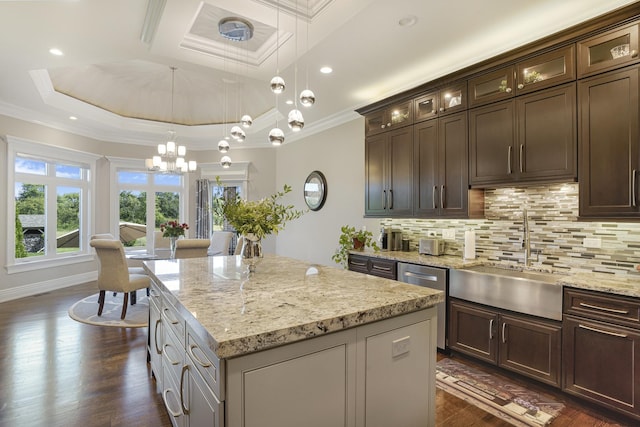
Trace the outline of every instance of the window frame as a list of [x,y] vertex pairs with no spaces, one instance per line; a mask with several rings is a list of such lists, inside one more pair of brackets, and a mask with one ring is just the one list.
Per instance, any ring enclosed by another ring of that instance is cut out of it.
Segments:
[[[143,160],[136,160],[120,158],[110,158],[110,170],[111,194],[110,215],[112,227],[111,232],[114,236],[119,236],[120,206],[119,207],[120,193],[122,190],[145,191],[147,195],[146,218],[155,217],[156,192],[178,192],[180,196],[179,213],[178,221],[189,223],[189,191],[187,191],[191,184],[191,177],[192,173],[186,173],[182,175],[181,185],[177,186],[155,184],[153,180],[153,175],[162,175],[158,172],[149,171],[146,167]],[[122,171],[144,173],[149,175],[151,180],[146,184],[135,184],[123,186],[118,182],[118,173]],[[146,248],[141,246],[136,246],[131,248],[125,247],[125,251],[138,251],[145,248],[147,252],[153,252],[154,242],[155,221],[146,224],[147,243]]]
[[[19,273],[23,272],[91,261],[94,257],[90,251],[87,243],[93,226],[93,215],[95,206],[96,164],[100,156],[72,149],[49,145],[44,143],[7,135],[7,236],[5,266],[8,274]],[[73,186],[81,189],[81,203],[79,225],[80,235],[86,237],[79,241],[80,251],[68,253],[57,253],[54,239],[46,238],[47,249],[43,257],[15,258],[15,221],[16,217],[15,206],[15,186],[16,182],[45,185],[47,189],[45,196],[46,212],[52,212],[56,214],[46,216],[46,229],[52,229],[57,230],[57,224],[55,220],[57,213],[57,192],[50,191],[54,187]],[[78,180],[59,177],[55,177],[55,168],[47,175],[26,174],[15,171],[15,162],[18,157],[31,158],[44,161],[50,164],[58,164],[79,166],[87,170],[87,176]]]

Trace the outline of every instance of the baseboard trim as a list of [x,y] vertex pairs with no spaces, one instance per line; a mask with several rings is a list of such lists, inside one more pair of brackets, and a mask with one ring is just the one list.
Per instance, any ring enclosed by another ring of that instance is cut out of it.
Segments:
[[28,284],[7,289],[0,290],[0,303],[35,295],[84,283],[97,280],[97,271],[89,272],[40,282]]

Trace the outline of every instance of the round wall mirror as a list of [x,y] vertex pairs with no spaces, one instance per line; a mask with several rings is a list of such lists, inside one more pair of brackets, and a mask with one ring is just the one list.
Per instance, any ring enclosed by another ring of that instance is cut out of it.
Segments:
[[304,195],[305,201],[310,210],[315,211],[321,209],[326,199],[327,191],[327,185],[325,177],[320,171],[314,171],[309,174],[305,181],[304,188]]

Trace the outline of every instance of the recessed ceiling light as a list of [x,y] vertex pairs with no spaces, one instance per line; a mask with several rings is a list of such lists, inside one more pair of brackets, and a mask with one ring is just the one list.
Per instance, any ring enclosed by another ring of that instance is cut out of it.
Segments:
[[285,103],[288,105],[293,105],[294,102],[293,101],[289,99],[289,101],[288,99]]
[[60,49],[56,48],[51,48],[49,51],[52,55],[61,56],[63,55],[63,53]]
[[325,74],[329,74],[333,71],[331,67],[327,66],[323,66],[320,70],[321,73]]
[[415,25],[417,21],[417,17],[413,15],[409,15],[400,19],[397,24],[403,27],[409,27]]
[[72,120],[76,120],[79,119],[75,116],[69,116],[69,119]]

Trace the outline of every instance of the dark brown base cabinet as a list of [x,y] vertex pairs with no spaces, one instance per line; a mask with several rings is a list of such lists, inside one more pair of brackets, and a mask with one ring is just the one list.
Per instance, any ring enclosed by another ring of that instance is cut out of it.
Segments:
[[372,257],[361,255],[349,254],[348,267],[349,270],[386,278],[396,280],[397,276],[397,262],[393,260],[377,258],[378,257]]
[[578,396],[640,420],[640,332],[640,328],[637,324],[640,307],[640,301],[635,299],[588,292],[580,290],[564,289],[563,347],[563,391]]
[[450,349],[466,354],[506,369],[560,388],[561,348],[561,323],[508,312],[472,303],[451,299],[449,307],[450,322],[449,331],[449,345]]

